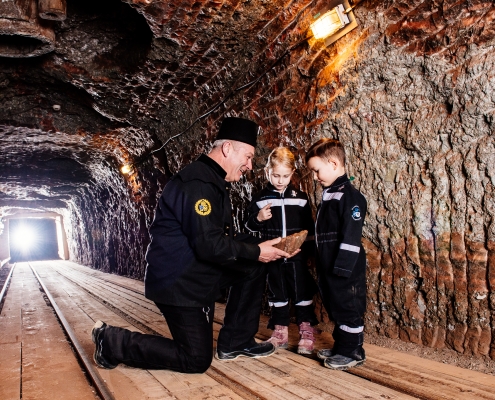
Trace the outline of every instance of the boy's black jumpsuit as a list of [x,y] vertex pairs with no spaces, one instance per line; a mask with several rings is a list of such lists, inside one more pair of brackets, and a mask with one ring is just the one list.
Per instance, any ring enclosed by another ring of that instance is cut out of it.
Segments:
[[331,186],[324,189],[317,216],[315,240],[317,247],[317,264],[320,289],[324,305],[335,325],[333,336],[335,340],[334,353],[360,360],[365,358],[364,351],[362,347],[364,335],[364,315],[366,308],[366,255],[361,242],[364,219],[367,211],[367,203],[365,198],[350,182],[347,176],[343,175],[336,180]]
[[[314,223],[307,195],[290,184],[286,188],[283,193],[277,191],[269,182],[261,192],[254,196],[248,208],[245,226],[249,232],[260,235],[262,240],[269,240],[280,237],[285,237],[303,230],[307,230],[309,240],[314,236]],[[289,326],[289,298],[296,306],[296,314],[297,324],[304,322],[310,322],[312,326],[318,324],[312,303],[313,296],[317,291],[317,287],[307,267],[306,262],[312,247],[308,240],[299,254],[289,259],[276,261],[268,264],[268,297],[269,303],[272,308],[272,315],[268,325],[269,329],[275,329],[275,325]],[[265,221],[259,222],[257,218],[258,212],[270,202],[271,206],[272,218]]]

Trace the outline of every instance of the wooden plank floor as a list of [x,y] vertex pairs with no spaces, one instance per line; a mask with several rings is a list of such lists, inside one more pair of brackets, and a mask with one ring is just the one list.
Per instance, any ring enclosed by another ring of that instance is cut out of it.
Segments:
[[0,398],[4,400],[9,399],[71,399],[92,400],[96,398],[83,373],[59,325],[51,307],[45,302],[37,281],[28,265],[24,263],[18,265],[14,271],[9,291],[11,295],[7,296],[0,318],[1,333],[0,338],[1,363],[0,372],[1,379],[0,390]]
[[[97,370],[117,399],[322,399],[402,399],[413,398],[436,399],[495,399],[495,379],[491,376],[454,367],[371,345],[366,345],[367,361],[364,365],[346,372],[330,370],[321,366],[321,362],[314,357],[301,356],[294,353],[298,338],[297,327],[293,324],[290,329],[290,350],[279,349],[273,356],[255,360],[244,358],[225,362],[214,360],[206,374],[182,374],[169,371],[149,371],[130,368],[122,365],[113,370]],[[154,303],[143,297],[143,282],[114,275],[106,274],[66,261],[32,263],[73,329],[87,353],[92,354],[94,347],[90,337],[90,332],[95,320],[101,319],[110,324],[148,333],[157,333],[170,337],[167,325]],[[221,326],[225,306],[218,304],[215,313],[215,338]],[[261,317],[258,337],[261,341],[271,334],[266,328],[266,317]],[[332,340],[329,334],[324,333],[319,337],[318,348],[331,347]],[[9,322],[15,326],[15,317]]]
[[[260,359],[249,359],[243,358],[226,362],[222,362],[215,359],[206,374],[181,374],[168,371],[145,371],[156,380],[171,397],[188,399],[218,398],[233,399],[341,399],[358,398],[381,399],[407,399],[412,397],[352,375],[323,368],[315,361],[280,349],[274,356]],[[93,321],[102,319],[111,324],[128,327],[133,330],[152,331],[170,337],[167,325],[154,304],[142,296],[143,287],[142,283],[88,269],[67,262],[39,263],[34,264],[39,274],[71,324],[82,344],[91,352],[94,348],[89,336]],[[124,373],[129,383],[139,388],[152,386],[148,379],[147,383],[141,382],[133,375],[145,372],[119,365],[114,371],[99,370],[118,399],[125,398],[115,380],[121,380]],[[126,321],[123,316],[115,314],[118,309],[130,316],[132,324]],[[216,334],[222,325],[217,322],[214,326]],[[102,311],[103,299],[106,305]]]
[[[491,376],[435,362],[392,350],[366,344],[368,361],[365,365],[349,371],[357,377],[361,377],[421,398],[436,399],[495,399],[495,379]],[[73,264],[61,262],[51,266],[60,274],[84,287],[86,291],[95,293],[115,308],[121,308],[141,322],[155,331],[166,336],[169,335],[166,324],[153,303],[142,296],[143,288],[142,282],[103,273]],[[236,360],[233,368],[224,366],[229,363],[214,361],[212,368],[235,379],[239,384],[252,390],[258,385],[261,389],[253,390],[257,395],[262,388],[263,396],[284,396],[269,384],[270,390],[257,381],[260,378],[249,369],[253,366],[248,362],[255,361],[269,367],[272,360],[282,359],[282,364],[291,356],[297,365],[304,365],[313,374],[323,373],[325,379],[337,372],[337,376],[343,375],[348,381],[343,383],[344,390],[336,395],[349,398],[348,387],[354,382],[349,374],[322,368],[318,360],[297,355],[285,350],[277,350],[277,355],[259,360]],[[331,347],[332,341],[330,334],[323,333],[318,340],[318,348]],[[270,333],[266,328],[266,317],[262,317],[260,321],[259,339],[266,339]],[[291,325],[291,348],[294,350],[298,340],[297,326]],[[223,319],[223,305],[219,304],[216,309],[215,320],[220,324],[216,326],[218,330]],[[318,399],[336,392],[320,393]],[[271,371],[268,367],[260,376],[265,376]],[[338,388],[340,383],[336,376],[334,386]],[[289,383],[279,384],[287,391]],[[128,288],[127,292],[119,293],[122,287]],[[305,388],[305,382],[301,381],[298,385]],[[236,375],[236,368],[240,368],[239,375]],[[103,293],[104,288],[109,288]]]

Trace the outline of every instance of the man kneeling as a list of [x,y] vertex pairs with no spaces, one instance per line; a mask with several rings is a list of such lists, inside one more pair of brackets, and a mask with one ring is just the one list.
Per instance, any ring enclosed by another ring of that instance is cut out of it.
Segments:
[[157,207],[154,221],[150,229],[151,241],[146,255],[145,296],[155,302],[167,321],[173,340],[159,336],[138,333],[97,321],[92,330],[92,338],[95,345],[94,361],[100,368],[114,368],[120,363],[135,367],[149,369],[168,369],[180,372],[201,373],[208,369],[212,360],[214,307],[223,289],[230,288],[223,325],[218,337],[216,357],[220,360],[234,359],[239,356],[254,357],[268,356],[274,352],[274,346],[267,342],[258,343],[253,339],[258,329],[262,295],[265,287],[266,269],[264,263],[292,256],[274,247],[280,238],[256,244],[241,241],[248,238],[233,232],[232,209],[229,194],[230,182],[239,181],[243,173],[251,169],[259,127],[253,121],[231,117],[224,119],[211,152],[201,156],[174,176],[165,186]]

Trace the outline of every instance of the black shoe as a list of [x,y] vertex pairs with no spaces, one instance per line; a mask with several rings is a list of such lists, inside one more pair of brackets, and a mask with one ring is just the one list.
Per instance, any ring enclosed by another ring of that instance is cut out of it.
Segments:
[[94,361],[98,367],[108,369],[112,369],[116,368],[118,364],[113,364],[107,361],[102,354],[102,347],[104,332],[107,326],[107,324],[99,320],[98,320],[93,327],[91,335],[92,335],[92,340],[95,344],[95,351],[93,357]]
[[358,360],[338,354],[332,356],[325,359],[323,363],[325,367],[337,370],[346,370],[349,368],[360,365],[364,363],[366,359],[365,358]]
[[324,360],[335,355],[333,349],[322,349],[317,352],[317,357],[320,359]]
[[253,358],[265,357],[270,355],[275,352],[275,348],[273,344],[268,342],[261,342],[263,343],[258,343],[250,347],[240,350],[233,351],[229,352],[224,352],[217,349],[216,358],[219,360],[230,360],[235,359],[240,356],[248,357]]

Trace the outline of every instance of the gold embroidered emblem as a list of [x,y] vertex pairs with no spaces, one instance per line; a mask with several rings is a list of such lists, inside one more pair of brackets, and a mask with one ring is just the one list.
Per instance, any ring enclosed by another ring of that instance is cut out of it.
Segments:
[[198,200],[195,205],[195,210],[198,214],[202,216],[206,216],[210,214],[211,212],[211,205],[209,201],[205,199],[200,199],[202,200]]

